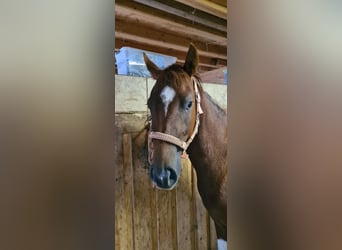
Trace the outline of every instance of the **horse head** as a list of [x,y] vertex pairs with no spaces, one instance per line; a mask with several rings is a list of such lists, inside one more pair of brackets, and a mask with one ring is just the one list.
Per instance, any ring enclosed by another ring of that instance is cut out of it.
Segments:
[[196,134],[199,122],[198,115],[200,107],[199,83],[197,75],[198,61],[198,56],[197,49],[191,43],[183,66],[174,64],[162,70],[157,66],[144,54],[145,63],[152,76],[156,81],[148,100],[148,107],[151,113],[152,123],[150,129],[149,143],[152,153],[150,156],[150,179],[159,189],[171,189],[175,187],[181,173],[181,157],[184,155],[187,148]]

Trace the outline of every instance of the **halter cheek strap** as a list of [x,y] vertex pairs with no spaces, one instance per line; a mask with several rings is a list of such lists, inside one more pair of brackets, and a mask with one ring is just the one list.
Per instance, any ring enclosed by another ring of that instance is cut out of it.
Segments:
[[149,153],[148,158],[149,164],[151,164],[153,157],[153,146],[152,139],[161,140],[159,141],[164,141],[177,146],[183,149],[183,153],[181,157],[186,158],[188,157],[186,153],[186,151],[189,146],[198,132],[199,125],[200,123],[199,118],[200,114],[203,114],[203,111],[201,107],[201,100],[200,93],[198,87],[199,83],[197,79],[194,77],[192,77],[192,81],[194,85],[195,96],[196,106],[196,120],[194,129],[192,133],[192,134],[187,141],[184,141],[174,136],[165,133],[159,132],[152,132],[154,131],[149,132],[148,139],[148,151]]

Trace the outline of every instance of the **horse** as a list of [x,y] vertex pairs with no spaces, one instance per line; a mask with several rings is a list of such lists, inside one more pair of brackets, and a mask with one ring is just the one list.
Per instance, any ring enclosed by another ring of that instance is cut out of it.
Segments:
[[159,189],[170,190],[176,186],[181,172],[181,159],[189,157],[197,175],[197,187],[203,203],[214,222],[218,241],[218,249],[227,249],[227,146],[228,140],[227,113],[217,105],[209,95],[203,90],[198,72],[199,56],[196,48],[192,42],[189,46],[184,65],[174,64],[162,70],[149,59],[147,55],[143,54],[146,67],[156,81],[147,103],[151,113],[151,121],[148,139],[149,148],[150,178],[153,184]]

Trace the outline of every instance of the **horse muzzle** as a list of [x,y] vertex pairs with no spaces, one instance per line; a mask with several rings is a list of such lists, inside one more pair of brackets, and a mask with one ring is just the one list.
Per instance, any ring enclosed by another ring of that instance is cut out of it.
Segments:
[[176,185],[179,177],[174,169],[168,167],[164,168],[158,168],[152,165],[150,168],[150,176],[151,180],[155,185],[158,188],[164,190],[169,190],[173,189]]

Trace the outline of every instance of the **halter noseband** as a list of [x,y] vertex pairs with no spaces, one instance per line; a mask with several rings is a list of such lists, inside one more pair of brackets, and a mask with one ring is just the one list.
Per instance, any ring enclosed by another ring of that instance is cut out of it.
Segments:
[[[148,160],[149,164],[151,164],[153,156],[153,148],[152,139],[161,140],[159,141],[164,141],[177,146],[183,149],[183,153],[182,156],[183,158],[187,158],[187,156],[186,151],[189,146],[198,132],[199,125],[200,123],[199,118],[200,114],[204,114],[200,104],[201,100],[200,93],[198,88],[199,82],[195,77],[191,77],[194,87],[195,94],[196,108],[196,120],[194,129],[192,133],[192,134],[187,141],[184,141],[174,136],[164,133],[160,132],[156,132],[150,131],[148,135]],[[150,128],[152,127],[150,124]]]

